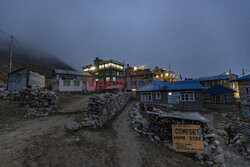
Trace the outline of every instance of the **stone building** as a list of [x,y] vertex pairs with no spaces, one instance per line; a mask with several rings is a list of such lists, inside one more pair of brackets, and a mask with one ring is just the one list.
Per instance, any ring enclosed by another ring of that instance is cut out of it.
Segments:
[[197,80],[178,81],[174,82],[165,82],[158,80],[156,80],[156,81],[136,91],[136,99],[141,102],[155,104],[167,104],[173,108],[175,110],[182,110],[180,111],[186,110],[201,111],[202,109],[202,97],[203,99],[202,92],[203,88]]
[[234,80],[232,81],[237,81],[239,85],[240,98],[241,108],[242,114],[245,116],[250,116],[250,75],[246,75],[246,76],[241,77]]
[[210,88],[204,92],[204,96],[203,101],[204,102],[203,106],[206,108],[214,110],[227,111],[239,111],[239,99],[235,97],[236,90],[235,92],[235,90],[222,86],[218,85]]
[[8,91],[18,91],[25,87],[45,87],[45,76],[39,74],[35,72],[33,72],[29,69],[26,67],[10,72],[8,75],[7,88]]

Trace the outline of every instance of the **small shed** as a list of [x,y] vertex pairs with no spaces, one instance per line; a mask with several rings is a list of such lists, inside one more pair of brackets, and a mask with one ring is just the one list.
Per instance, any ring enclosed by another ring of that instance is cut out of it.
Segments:
[[7,88],[8,91],[18,91],[22,89],[24,87],[45,87],[45,76],[42,75],[38,73],[34,72],[30,70],[26,67],[10,72],[8,75]]

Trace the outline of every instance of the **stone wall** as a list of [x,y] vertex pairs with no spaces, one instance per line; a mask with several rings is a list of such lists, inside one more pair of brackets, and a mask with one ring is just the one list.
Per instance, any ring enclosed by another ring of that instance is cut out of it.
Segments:
[[87,120],[86,124],[83,123],[83,126],[91,124],[91,127],[98,128],[96,127],[101,127],[105,124],[104,123],[113,118],[115,114],[123,108],[129,101],[132,97],[132,93],[130,92],[120,92],[116,94],[108,93],[96,95],[91,96],[89,99],[87,115],[88,119],[92,122],[90,124]]
[[57,97],[54,92],[44,88],[23,88],[23,89],[17,92],[11,92],[5,91],[0,93],[0,98],[2,98],[12,103],[18,103],[23,106],[24,106],[25,115],[26,117],[33,116],[39,116],[37,117],[43,116],[47,116],[55,107],[58,100]]
[[203,117],[198,113],[194,112],[195,113],[185,112],[187,113],[174,111],[172,112],[167,112],[159,109],[147,107],[150,111],[145,110],[145,111],[141,109],[143,108],[138,102],[135,107],[131,107],[130,111],[130,115],[132,118],[132,126],[135,131],[140,135],[148,136],[153,142],[161,143],[166,146],[170,149],[177,151],[172,144],[172,125],[180,124],[193,125],[200,125],[202,129],[202,133],[204,145],[204,151],[202,154],[194,153],[190,153],[190,155],[199,161],[202,165],[211,166],[217,164],[217,166],[224,166],[224,156],[222,148],[217,138],[218,135],[215,132],[213,127],[209,123],[207,119]]

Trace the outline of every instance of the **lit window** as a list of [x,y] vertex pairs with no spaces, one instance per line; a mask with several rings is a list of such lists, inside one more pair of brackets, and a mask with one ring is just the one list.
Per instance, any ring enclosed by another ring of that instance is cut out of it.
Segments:
[[161,92],[156,92],[156,99],[161,99]]
[[113,81],[116,81],[116,77],[113,77]]
[[194,94],[194,92],[181,92],[180,102],[181,101],[195,101]]
[[106,81],[109,81],[110,79],[110,77],[106,77]]

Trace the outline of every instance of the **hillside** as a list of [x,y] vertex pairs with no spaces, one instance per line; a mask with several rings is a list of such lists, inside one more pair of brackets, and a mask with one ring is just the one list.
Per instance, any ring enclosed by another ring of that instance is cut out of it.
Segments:
[[[54,56],[49,55],[45,53],[34,51],[30,53],[31,55],[26,54],[21,50],[15,49],[13,55],[12,71],[15,70],[19,69],[23,67],[27,67],[31,69],[32,71],[37,72],[46,76],[47,79],[51,78],[51,73],[54,68],[65,69],[70,70],[74,70],[72,67],[63,62],[58,58]],[[5,82],[6,82],[8,73],[9,71],[9,53],[8,49],[4,49],[0,48],[0,81]]]

